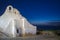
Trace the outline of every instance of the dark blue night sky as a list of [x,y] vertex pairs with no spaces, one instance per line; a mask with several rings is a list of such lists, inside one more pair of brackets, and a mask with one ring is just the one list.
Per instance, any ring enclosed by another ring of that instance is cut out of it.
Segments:
[[5,10],[8,5],[11,5],[19,10],[24,17],[26,17],[29,22],[34,23],[46,22],[51,21],[60,21],[60,0],[3,0],[5,1],[1,0],[0,1],[0,15],[2,15],[3,14]]

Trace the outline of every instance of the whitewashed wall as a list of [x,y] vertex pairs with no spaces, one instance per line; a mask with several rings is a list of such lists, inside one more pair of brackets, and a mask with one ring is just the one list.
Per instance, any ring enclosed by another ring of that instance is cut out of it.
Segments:
[[[23,34],[27,33],[36,34],[36,26],[34,26],[27,21],[27,19],[22,16],[18,10],[9,5],[4,13],[0,18],[0,31],[4,32],[4,33],[8,34],[8,36],[12,37],[16,37],[18,33],[19,35],[20,33]],[[19,33],[16,32],[17,28],[19,31]],[[9,10],[9,7],[11,7],[11,10]]]

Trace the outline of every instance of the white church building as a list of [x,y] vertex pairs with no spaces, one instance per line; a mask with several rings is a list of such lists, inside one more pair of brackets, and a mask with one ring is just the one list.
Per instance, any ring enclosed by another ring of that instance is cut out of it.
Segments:
[[8,5],[4,13],[2,13],[4,14],[0,16],[0,31],[4,33],[10,37],[16,37],[21,34],[22,36],[26,34],[26,33],[29,34],[30,33],[34,35],[35,33],[36,35],[36,26],[33,25],[29,23],[25,17],[23,17],[17,9],[12,7],[10,4],[9,7]]

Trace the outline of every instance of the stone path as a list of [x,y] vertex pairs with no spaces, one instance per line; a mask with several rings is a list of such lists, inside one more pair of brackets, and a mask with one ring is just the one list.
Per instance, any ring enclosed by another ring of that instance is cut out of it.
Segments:
[[4,36],[1,32],[0,35],[0,40],[60,40],[60,37],[56,36],[48,35],[40,35],[27,37],[22,37],[10,38],[5,35]]

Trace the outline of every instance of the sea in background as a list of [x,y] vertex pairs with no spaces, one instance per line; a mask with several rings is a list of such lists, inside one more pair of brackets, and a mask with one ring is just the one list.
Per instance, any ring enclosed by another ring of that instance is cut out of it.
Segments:
[[60,26],[54,26],[48,25],[50,26],[44,25],[37,25],[37,30],[60,30]]
[[37,30],[60,30],[60,22],[50,22],[46,23],[34,24],[33,25],[37,26]]

